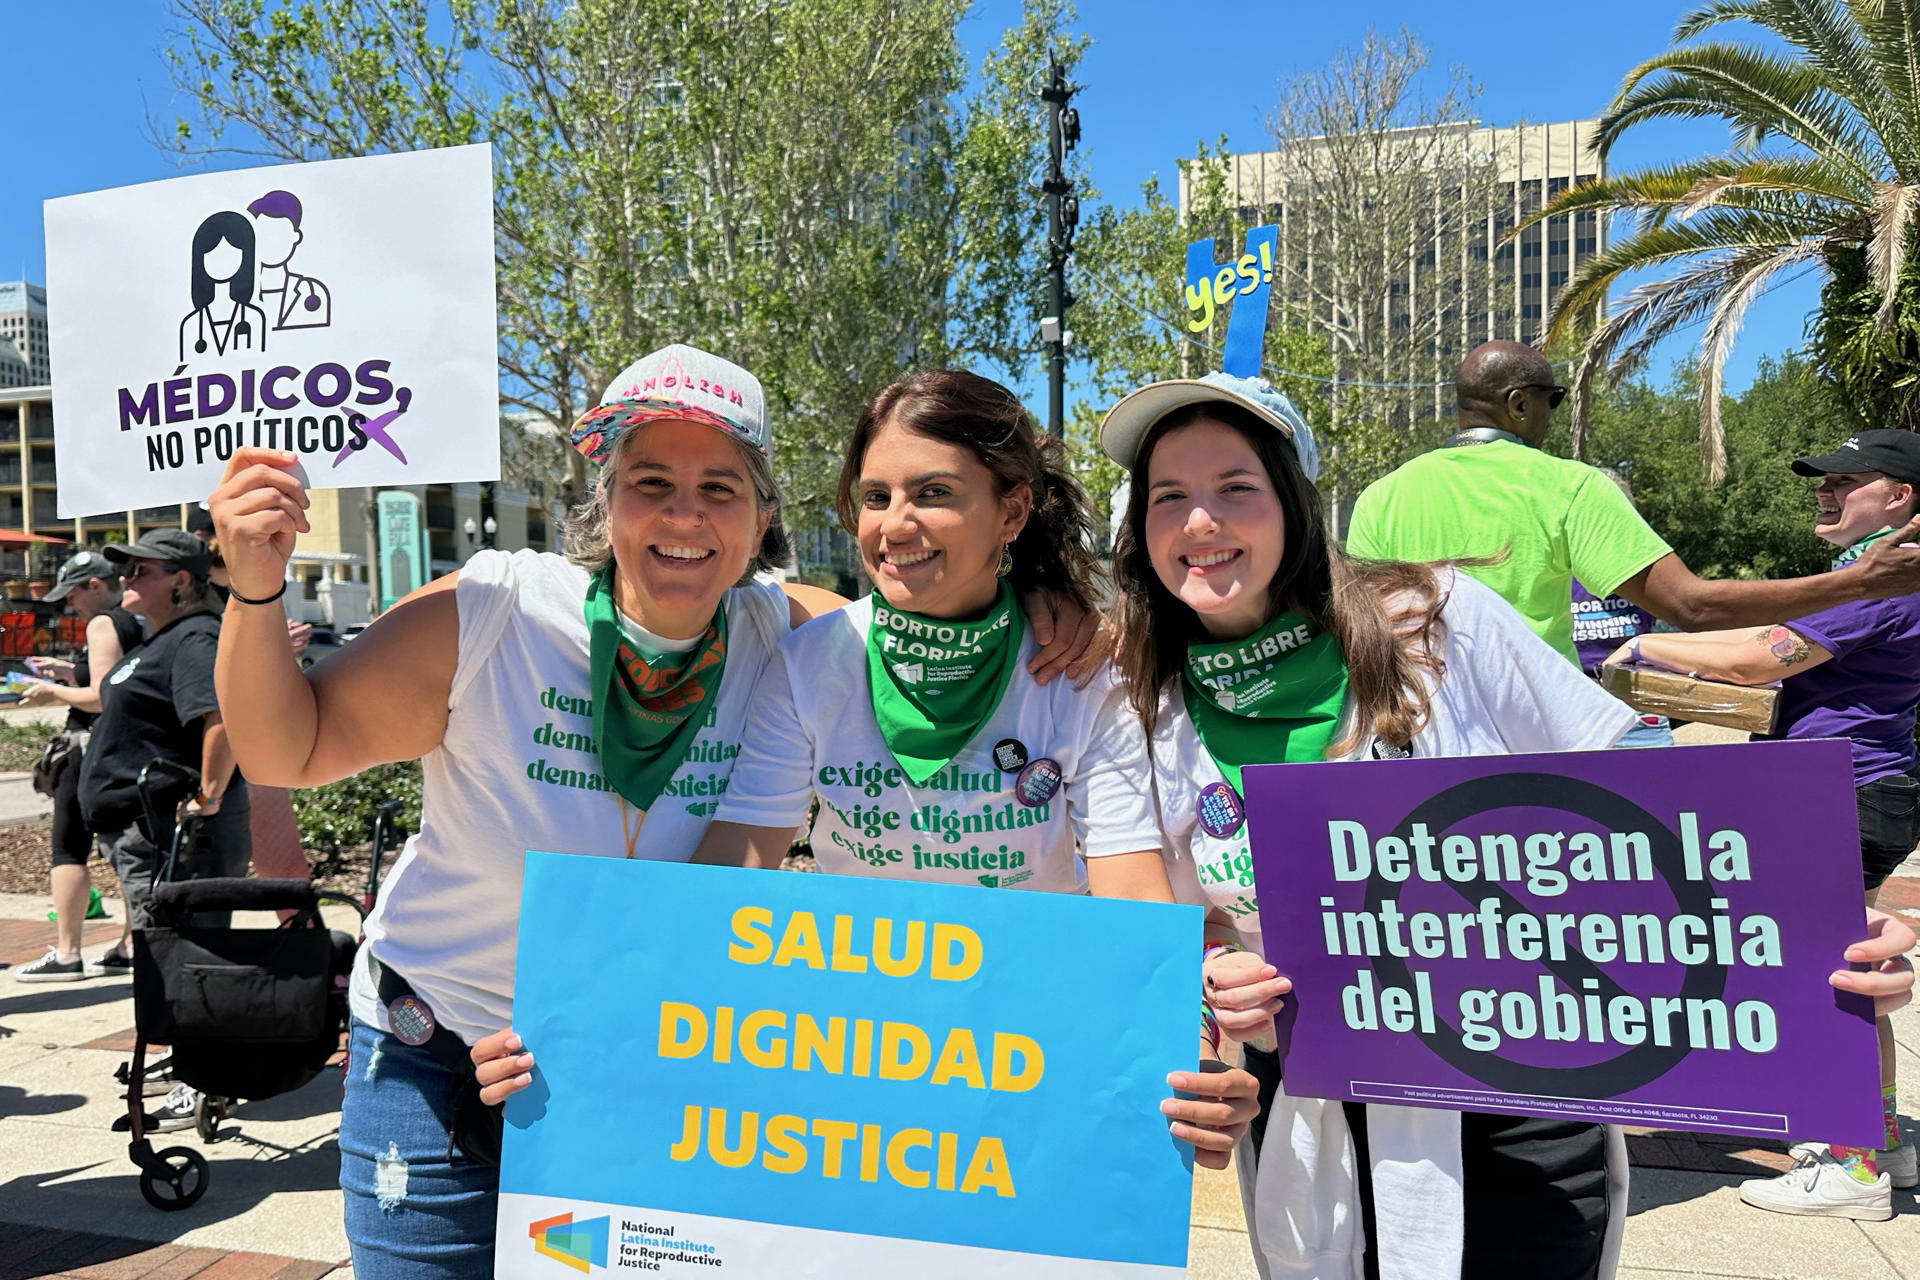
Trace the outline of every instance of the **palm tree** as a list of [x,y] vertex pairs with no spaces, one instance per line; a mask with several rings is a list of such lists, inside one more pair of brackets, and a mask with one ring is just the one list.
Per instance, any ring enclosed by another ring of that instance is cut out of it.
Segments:
[[[1704,319],[1698,366],[1701,462],[1713,484],[1724,479],[1726,459],[1719,415],[1723,366],[1749,304],[1784,273],[1800,266],[1827,274],[1816,344],[1824,363],[1852,361],[1842,372],[1891,388],[1888,364],[1908,324],[1894,325],[1910,235],[1920,212],[1920,0],[1713,0],[1679,22],[1671,50],[1631,70],[1601,122],[1596,151],[1601,157],[1634,125],[1662,118],[1723,119],[1732,127],[1732,147],[1723,155],[1620,174],[1567,191],[1530,221],[1585,211],[1637,213],[1637,228],[1579,267],[1555,301],[1547,326],[1549,344],[1592,324],[1575,377],[1572,412],[1575,448],[1580,450],[1595,377],[1603,370],[1616,377],[1636,366],[1660,339]],[[1704,37],[1738,21],[1754,24],[1785,43],[1784,51]],[[1611,286],[1626,272],[1678,267],[1672,275],[1631,289],[1611,315],[1602,315]]]

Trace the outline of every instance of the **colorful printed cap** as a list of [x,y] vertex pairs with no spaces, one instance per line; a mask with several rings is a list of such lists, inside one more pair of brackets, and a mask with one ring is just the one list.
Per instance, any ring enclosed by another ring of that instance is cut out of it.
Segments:
[[1100,430],[1101,447],[1114,461],[1131,470],[1140,446],[1153,426],[1167,415],[1192,403],[1229,402],[1241,405],[1278,430],[1291,442],[1307,479],[1317,481],[1320,468],[1316,443],[1305,419],[1287,397],[1263,377],[1237,377],[1216,371],[1196,380],[1172,380],[1154,383],[1133,391],[1116,403],[1104,418]]
[[600,404],[576,422],[570,433],[573,446],[593,463],[604,465],[624,431],[647,421],[678,418],[704,423],[748,445],[770,459],[771,443],[762,388],[754,376],[727,360],[684,344],[674,344],[642,357],[619,374],[609,386]]

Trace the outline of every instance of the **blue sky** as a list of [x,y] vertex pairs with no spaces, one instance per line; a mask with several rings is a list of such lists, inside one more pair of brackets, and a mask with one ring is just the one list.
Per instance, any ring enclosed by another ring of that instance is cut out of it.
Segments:
[[[1173,188],[1178,157],[1224,132],[1236,149],[1265,149],[1264,117],[1284,75],[1326,63],[1340,45],[1357,43],[1369,25],[1387,32],[1407,25],[1430,47],[1436,67],[1463,66],[1484,85],[1480,115],[1491,124],[1585,118],[1601,111],[1627,69],[1664,48],[1686,0],[1619,0],[1601,9],[1502,11],[1445,0],[1370,0],[1363,4],[1196,0],[1082,0],[1080,24],[1095,40],[1077,78],[1086,86],[1078,100],[1093,179],[1109,201],[1131,202],[1149,173]],[[169,129],[179,107],[171,100],[163,56],[169,20],[159,0],[91,0],[85,5],[11,5],[7,19],[16,118],[4,149],[6,181],[0,184],[0,277],[45,280],[41,201],[49,197],[173,176],[180,171],[149,140],[149,120]],[[1730,363],[1729,387],[1738,390],[1750,380],[1758,357],[1798,346],[1805,312],[1817,299],[1817,281],[1810,276],[1758,302]],[[1723,146],[1722,130],[1705,124],[1651,128],[1616,151],[1616,168],[1698,154]],[[962,38],[978,56],[1019,16],[1019,0],[983,0],[964,24]],[[1697,333],[1671,343],[1667,357],[1683,355]]]

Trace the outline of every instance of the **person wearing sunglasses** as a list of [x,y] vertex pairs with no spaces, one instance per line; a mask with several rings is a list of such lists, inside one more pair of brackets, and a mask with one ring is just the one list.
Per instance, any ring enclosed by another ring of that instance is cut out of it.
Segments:
[[1345,549],[1363,560],[1462,561],[1462,571],[1486,584],[1520,612],[1533,630],[1571,662],[1579,663],[1568,604],[1574,578],[1601,599],[1617,595],[1686,631],[1765,625],[1864,599],[1903,596],[1920,589],[1920,548],[1906,545],[1920,538],[1920,518],[1911,521],[1843,569],[1810,577],[1776,580],[1713,580],[1696,577],[1607,476],[1595,467],[1542,451],[1551,415],[1566,395],[1544,354],[1518,342],[1495,341],[1471,350],[1456,372],[1457,428],[1439,448],[1413,458],[1363,491],[1354,508]]

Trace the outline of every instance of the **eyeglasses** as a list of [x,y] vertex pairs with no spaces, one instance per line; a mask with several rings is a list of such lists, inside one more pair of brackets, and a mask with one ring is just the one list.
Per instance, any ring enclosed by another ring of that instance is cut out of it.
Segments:
[[130,582],[138,581],[144,576],[150,573],[166,576],[172,571],[160,562],[142,559],[136,565],[126,576],[126,580]]
[[1508,389],[1513,390],[1542,391],[1547,392],[1550,410],[1558,408],[1567,393],[1567,388],[1559,385],[1524,384]]

